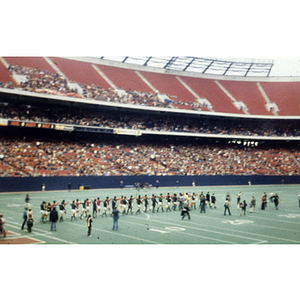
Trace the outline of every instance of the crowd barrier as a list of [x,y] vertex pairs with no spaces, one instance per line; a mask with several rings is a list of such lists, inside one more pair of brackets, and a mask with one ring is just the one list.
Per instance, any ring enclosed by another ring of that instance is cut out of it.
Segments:
[[195,185],[196,186],[218,186],[235,185],[239,186],[244,185],[257,185],[300,184],[300,176],[262,176],[260,175],[230,176],[213,175],[207,176],[144,176],[95,176],[73,177],[68,176],[64,177],[2,177],[0,180],[0,192],[19,192],[42,191],[42,187],[44,186],[46,191],[68,190],[69,186],[74,190],[97,189],[102,189],[106,188],[111,189],[121,188],[121,181],[124,188],[132,187],[137,183],[150,186],[152,189],[156,188],[157,182],[159,187],[186,187]]

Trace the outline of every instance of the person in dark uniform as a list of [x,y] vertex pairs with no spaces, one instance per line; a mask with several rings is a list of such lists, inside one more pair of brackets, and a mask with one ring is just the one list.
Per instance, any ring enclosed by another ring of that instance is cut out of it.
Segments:
[[227,199],[230,203],[231,199],[230,194],[228,192],[226,195],[226,201]]
[[60,221],[63,221],[63,216],[64,214],[67,215],[66,206],[69,202],[68,200],[67,204],[64,199],[60,205],[59,204],[60,214]]
[[111,206],[112,204],[112,212],[114,210],[116,206],[117,200],[116,196],[115,196],[112,201]]
[[204,195],[202,191],[199,197],[200,199],[200,208],[201,206],[200,213],[204,212],[205,213],[206,213],[205,208],[205,200],[206,200]]
[[214,192],[211,197],[211,203],[214,208],[215,210],[216,208],[216,198]]
[[136,212],[136,214],[139,213],[141,213],[141,206],[142,200],[139,194],[136,201],[138,208]]
[[211,193],[207,192],[206,197],[206,204],[209,205],[210,208],[212,208],[211,205],[211,201],[210,194]]
[[25,201],[26,204],[24,205],[29,208],[30,207],[29,203],[30,199],[29,194],[26,194]]
[[51,225],[50,229],[52,232],[52,230],[56,231],[56,223],[58,219],[58,212],[56,210],[56,206],[53,206],[52,210],[51,210],[49,218],[50,218]]
[[23,216],[23,222],[21,228],[21,230],[23,230],[26,222],[27,222],[27,215],[28,211],[26,210],[28,210],[26,206],[24,209]]
[[[60,205],[59,203],[60,216],[59,220],[60,222],[63,221],[63,215],[65,207],[64,206],[64,199]],[[51,213],[50,214],[51,216]]]
[[134,213],[132,211],[133,205],[133,201],[135,198],[131,195],[128,201],[127,216],[130,210],[131,214]]
[[177,207],[178,202],[176,201],[178,201],[177,194],[174,194],[172,197],[172,204],[173,202],[172,208],[175,212]]
[[148,199],[149,199],[147,195],[146,194],[143,198],[144,206],[144,212],[147,212],[147,208],[149,203]]
[[126,195],[123,199],[123,196],[122,196],[120,204],[122,205],[123,210],[122,211],[122,215],[125,215],[126,213],[126,207],[127,203],[128,203],[126,199],[127,199]]
[[245,200],[241,201],[240,202],[240,213],[241,217],[243,214],[246,215],[246,210],[247,204]]
[[71,204],[71,209],[72,213],[71,220],[72,222],[72,219],[76,219],[76,213],[77,207],[75,203],[75,199]]
[[151,198],[152,204],[152,210],[153,214],[155,211],[155,207],[157,203],[156,197],[153,193]]
[[90,237],[91,237],[92,223],[93,221],[91,215],[89,214],[86,220],[87,222],[88,231],[87,236]]
[[47,217],[46,208],[46,203],[47,202],[43,201],[40,206],[41,216],[41,220],[44,224]]
[[277,193],[274,195],[274,201],[273,199],[275,206],[276,210],[278,210],[279,201],[279,197]]
[[93,205],[93,218],[96,218],[97,216],[97,199],[95,198],[92,203]]
[[115,208],[112,213],[113,217],[113,226],[112,230],[116,229],[117,231],[118,229],[118,225],[119,213],[119,209],[118,211],[117,206],[115,206]]

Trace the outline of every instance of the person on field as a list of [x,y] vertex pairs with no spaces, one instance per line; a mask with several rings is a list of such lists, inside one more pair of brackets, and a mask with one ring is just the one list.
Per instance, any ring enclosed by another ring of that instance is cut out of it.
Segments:
[[163,196],[161,193],[158,198],[158,204],[157,213],[159,210],[160,207],[163,213],[164,212],[163,205]]
[[59,203],[60,215],[60,221],[63,221],[63,216],[64,214],[67,215],[67,212],[65,206],[70,202],[65,203],[65,201],[64,199],[60,205]]
[[85,200],[80,204],[82,205],[82,209],[80,217],[81,220],[82,218],[82,216],[87,215],[87,211],[86,204],[87,200]]
[[207,192],[206,197],[206,205],[207,205],[211,208],[212,208],[211,203],[211,199],[210,194],[211,193]]
[[184,201],[181,213],[182,219],[183,220],[187,214],[189,220],[190,220],[189,207],[189,203],[188,201]]
[[267,204],[267,197],[265,192],[264,192],[261,199],[262,201],[261,206],[261,210],[265,210],[265,208]]
[[95,198],[92,203],[93,207],[93,218],[96,218],[97,216],[97,199]]
[[200,199],[200,208],[201,206],[200,213],[204,212],[205,213],[206,213],[205,208],[205,200],[206,200],[204,195],[202,191],[199,197]]
[[26,206],[29,210],[30,207],[30,203],[29,205],[30,198],[29,194],[26,194],[25,201],[25,208]]
[[41,219],[44,224],[47,218],[46,206],[46,202],[44,201],[43,201],[40,206],[41,218]]
[[239,191],[237,195],[237,209],[239,210],[241,206],[240,204],[241,198],[241,191]]
[[27,228],[28,232],[31,232],[32,230],[33,222],[34,222],[33,218],[33,214],[31,208],[29,208],[27,215]]
[[97,209],[97,215],[99,213],[100,216],[101,214],[100,215],[101,211],[101,204],[102,200],[98,197],[96,201]]
[[168,192],[165,198],[166,198],[166,212],[171,211],[171,197],[169,193]]
[[213,209],[216,209],[216,198],[214,192],[211,197],[211,206],[215,208]]
[[46,206],[46,212],[47,216],[45,220],[46,222],[48,220],[48,216],[49,216],[52,209],[52,206],[50,202],[48,202]]
[[176,192],[174,195],[173,193],[172,200],[172,204],[173,202],[172,208],[175,212],[178,204],[178,198]]
[[247,204],[245,200],[241,201],[240,202],[240,213],[241,217],[242,215],[246,215],[246,210]]
[[88,231],[87,236],[90,237],[91,237],[92,223],[93,221],[91,215],[89,214],[86,220],[87,222]]
[[142,200],[140,196],[139,194],[136,200],[137,205],[137,209],[136,214],[141,213],[141,208]]
[[279,197],[277,193],[274,195],[274,202],[276,210],[278,210],[279,201]]
[[191,199],[191,203],[190,208],[192,209],[193,207],[196,211],[196,197],[198,194],[193,193]]
[[250,207],[250,213],[255,212],[256,203],[256,199],[253,195],[251,200]]
[[158,202],[157,203],[156,197],[153,193],[151,199],[152,207],[151,205],[152,211],[153,214],[155,211],[155,207]]
[[23,222],[21,228],[21,230],[23,230],[25,225],[27,221],[27,217],[28,211],[27,207],[24,208],[23,217]]
[[144,196],[142,201],[144,202],[144,212],[146,213],[148,211],[149,197],[146,195]]
[[50,214],[49,219],[51,223],[50,231],[51,230],[52,232],[52,230],[56,231],[56,223],[59,217],[58,218],[58,213],[56,209],[56,206],[53,206],[51,211]]
[[108,202],[109,197],[107,197],[103,202],[103,207],[104,213],[103,211],[102,217],[104,217],[104,215],[107,216],[107,212],[108,206],[109,205]]
[[113,226],[112,230],[116,230],[114,229],[118,230],[118,223],[119,215],[119,211],[116,205],[115,208],[112,213],[113,217]]
[[230,208],[230,202],[227,198],[227,196],[224,204],[225,209],[224,210],[224,215],[226,215],[226,211],[228,211],[229,215],[231,215]]
[[133,208],[133,200],[136,198],[131,195],[128,201],[127,216],[130,210],[131,214],[133,214],[132,210]]
[[75,203],[75,200],[73,200],[73,202],[71,204],[71,212],[72,210],[71,220],[72,222],[72,219],[76,219],[76,215],[77,207]]
[[126,213],[126,206],[128,202],[127,203],[127,199],[126,195],[124,198],[123,195],[120,201],[120,205],[122,206],[122,215],[125,215]]
[[6,237],[6,232],[4,228],[5,219],[4,221],[3,216],[4,215],[0,214],[0,234],[3,234],[4,238]]
[[78,217],[79,213],[79,206],[81,203],[82,202],[78,200],[80,199],[76,199],[75,203],[76,207],[76,210],[75,217]]

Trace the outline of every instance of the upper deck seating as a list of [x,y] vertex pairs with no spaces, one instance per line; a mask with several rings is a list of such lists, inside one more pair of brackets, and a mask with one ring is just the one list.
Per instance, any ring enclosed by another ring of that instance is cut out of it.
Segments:
[[279,108],[278,115],[285,116],[300,116],[300,82],[261,82],[262,87],[272,102],[275,102]]

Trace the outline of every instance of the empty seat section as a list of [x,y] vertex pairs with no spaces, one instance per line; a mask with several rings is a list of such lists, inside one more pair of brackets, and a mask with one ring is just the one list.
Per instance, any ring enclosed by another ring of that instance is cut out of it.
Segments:
[[134,91],[138,91],[148,93],[153,93],[153,90],[138,76],[134,70],[121,68],[102,65],[97,65],[98,68],[114,83],[117,88],[122,88],[127,91],[131,90]]
[[268,111],[265,106],[265,100],[259,90],[255,82],[228,81],[222,80],[224,81],[219,81],[234,98],[238,101],[242,101],[247,107],[250,114],[261,115],[272,115],[272,112]]
[[268,96],[271,102],[275,102],[279,109],[278,115],[287,116],[291,116],[300,115],[300,106],[299,108],[300,100],[299,102],[300,96],[300,82],[261,82],[262,87]]
[[165,94],[171,97],[172,100],[180,101],[189,103],[194,102],[196,102],[195,99],[194,95],[189,92],[180,82],[174,75],[163,74],[150,72],[146,72],[142,71],[144,72],[140,72],[161,94]]
[[206,99],[210,102],[213,107],[213,110],[217,112],[228,113],[238,113],[243,114],[243,112],[239,110],[233,105],[231,100],[218,86],[213,79],[206,79],[191,77],[181,77],[184,81],[187,84],[191,87],[193,91],[201,97]]
[[92,64],[75,60],[57,57],[50,57],[51,61],[57,65],[60,70],[70,81],[75,82],[80,84],[91,85],[93,84],[97,86],[101,87],[105,89],[110,88],[110,86],[98,73],[92,66]]
[[56,74],[57,73],[47,61],[42,57],[4,57],[5,60],[11,65],[15,65],[32,68],[38,68],[38,69],[46,71],[46,70],[52,74]]

